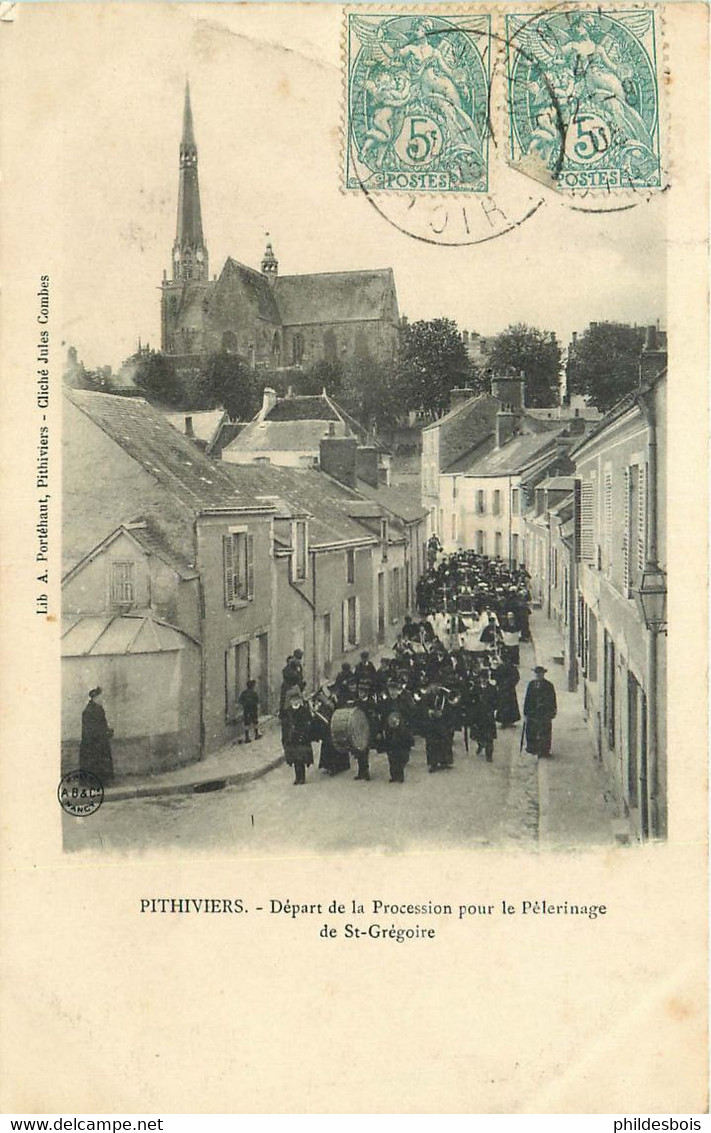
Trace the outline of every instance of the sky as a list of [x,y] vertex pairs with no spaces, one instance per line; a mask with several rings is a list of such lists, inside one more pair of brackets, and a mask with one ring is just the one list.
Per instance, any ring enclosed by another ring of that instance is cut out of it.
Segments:
[[24,93],[8,136],[10,173],[13,155],[24,170],[22,259],[29,276],[50,268],[61,342],[75,345],[86,365],[119,364],[141,341],[160,345],[159,290],[163,269],[169,268],[175,230],[184,81],[189,74],[197,145],[204,230],[212,273],[218,273],[228,255],[258,268],[268,231],[284,274],[384,267],[394,268],[400,310],[411,320],[444,316],[488,336],[517,321],[555,331],[564,343],[593,319],[665,324],[665,201],[662,195],[627,211],[601,214],[577,211],[519,173],[503,168],[494,175],[493,196],[523,214],[533,200],[546,199],[535,214],[512,231],[486,242],[456,248],[425,244],[398,231],[372,209],[361,193],[343,193],[339,187],[342,107],[341,14],[335,5],[269,7],[220,5],[63,5],[24,6],[11,33],[32,41],[32,50],[15,53],[33,65],[14,74],[11,53],[5,55],[11,79]]

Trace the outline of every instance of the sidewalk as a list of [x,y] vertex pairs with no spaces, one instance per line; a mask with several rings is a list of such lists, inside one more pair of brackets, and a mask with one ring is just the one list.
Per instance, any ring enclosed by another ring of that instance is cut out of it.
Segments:
[[[596,757],[592,737],[584,718],[582,692],[568,692],[564,668],[553,659],[563,653],[558,627],[540,611],[535,611],[531,619],[535,663],[547,667],[547,677],[555,686],[559,713],[553,723],[552,759],[537,759],[539,811],[538,838],[540,847],[565,846],[576,848],[615,842],[614,822],[619,818],[602,764]],[[524,681],[533,676],[522,671]]]
[[104,802],[110,802],[130,799],[206,792],[259,778],[284,762],[279,723],[275,717],[265,717],[259,722],[264,737],[247,745],[234,741],[199,761],[171,771],[153,775],[131,777],[105,789]]

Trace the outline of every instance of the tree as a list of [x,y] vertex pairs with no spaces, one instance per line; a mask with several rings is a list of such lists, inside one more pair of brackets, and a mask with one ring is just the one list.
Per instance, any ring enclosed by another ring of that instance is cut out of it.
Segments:
[[603,412],[609,410],[617,401],[638,384],[640,356],[642,348],[642,332],[629,324],[611,323],[593,323],[579,338],[570,352],[567,369],[569,392],[582,394],[593,405]]
[[181,407],[183,389],[178,381],[173,360],[162,352],[152,351],[136,353],[124,363],[124,367],[134,366],[133,379],[135,384],[146,396],[149,401],[154,400],[167,405]]
[[296,385],[299,395],[319,395],[324,388],[329,395],[338,398],[344,381],[344,367],[339,360],[332,361],[320,360],[299,374],[292,384]]
[[400,390],[404,408],[417,411],[435,420],[449,410],[451,389],[473,384],[477,374],[470,361],[464,342],[455,322],[444,317],[429,321],[420,321],[407,325],[402,331],[397,374],[397,383]]
[[222,407],[232,419],[246,421],[253,417],[258,407],[257,401],[259,395],[254,373],[245,360],[236,355],[223,351],[208,356],[201,371],[191,408],[207,408]]
[[395,427],[403,413],[402,397],[392,367],[379,362],[368,355],[358,355],[347,365],[338,398],[339,403],[359,422],[369,429],[381,430]]
[[504,373],[510,368],[525,373],[526,381],[525,394],[526,406],[533,408],[557,406],[562,358],[561,349],[555,334],[522,324],[515,324],[508,327],[494,339],[487,362],[494,373]]

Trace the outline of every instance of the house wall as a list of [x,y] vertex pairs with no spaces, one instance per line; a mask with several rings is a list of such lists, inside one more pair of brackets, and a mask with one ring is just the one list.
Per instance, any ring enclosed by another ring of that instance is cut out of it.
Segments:
[[133,562],[135,593],[131,609],[151,609],[161,619],[189,632],[189,628],[178,621],[178,589],[181,584],[180,576],[156,556],[147,554],[129,535],[121,534],[64,585],[62,591],[62,609],[65,614],[91,614],[127,612],[126,606],[118,607],[111,599],[112,564],[119,562]]
[[236,447],[222,453],[222,457],[227,463],[249,465],[257,463],[267,463],[278,467],[311,468],[318,466],[319,453],[317,449],[311,451],[291,450],[275,450],[269,449],[244,451]]
[[[72,566],[91,551],[122,523],[132,520],[147,510],[159,511],[165,504],[166,493],[148,473],[69,400],[64,398],[62,448],[62,508],[63,562]],[[185,551],[188,556],[194,552],[188,523]]]
[[[275,583],[272,550],[272,524],[268,517],[233,514],[200,517],[197,526],[197,558],[202,586],[203,700],[204,745],[207,753],[232,740],[236,735],[238,715],[237,698],[247,679],[245,655],[249,655],[251,669],[256,669],[260,658],[258,639],[266,637],[267,661],[263,678],[262,711],[271,710],[270,700],[275,684],[274,668],[277,663],[274,654]],[[231,529],[244,530],[253,536],[254,590],[252,599],[243,601],[234,610],[227,607],[225,593],[223,538]]]
[[[654,639],[644,625],[632,591],[639,585],[639,564],[634,568],[629,591],[625,585],[625,468],[647,463],[649,432],[641,412],[635,408],[596,437],[578,457],[578,472],[581,482],[593,485],[593,550],[590,558],[579,563],[578,640],[588,722],[599,752],[614,783],[619,801],[623,804],[638,835],[663,834],[666,828],[666,759],[664,738],[666,722],[666,644],[663,637]],[[658,499],[659,533],[665,529],[664,479],[662,474]],[[648,742],[656,722],[660,745],[655,755]],[[605,507],[605,474],[611,478],[611,504]],[[665,436],[662,431],[659,468],[665,464]],[[664,565],[662,535],[659,561]]]
[[[478,478],[461,475],[442,475],[440,479],[440,496],[439,505],[444,521],[443,528],[445,537],[440,536],[446,551],[468,548],[476,550],[480,547],[479,532],[483,537],[483,553],[493,557],[499,553],[504,560],[509,560],[512,554],[514,533],[519,536],[519,551],[518,562],[522,561],[522,547],[523,521],[520,514],[512,514],[512,489],[519,488],[519,512],[521,508],[520,477]],[[478,503],[480,490],[484,493],[484,511],[480,514]],[[494,514],[494,492],[498,492],[498,514]],[[456,517],[456,538],[452,537],[452,516]],[[500,538],[497,542],[497,532]]]
[[165,652],[67,657],[62,658],[62,771],[78,767],[82,712],[87,703],[88,689],[99,685],[103,690],[103,701],[109,726],[115,729],[111,744],[115,773],[120,776],[160,772],[197,760],[200,755],[200,647],[184,637],[183,648]]

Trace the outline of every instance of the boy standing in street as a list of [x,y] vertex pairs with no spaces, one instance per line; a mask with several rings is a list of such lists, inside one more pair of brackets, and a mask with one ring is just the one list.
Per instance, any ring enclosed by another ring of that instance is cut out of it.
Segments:
[[243,710],[244,743],[250,743],[250,727],[254,726],[254,739],[257,740],[261,738],[258,728],[259,710],[259,697],[256,688],[256,680],[249,679],[246,688],[239,694],[239,702]]

